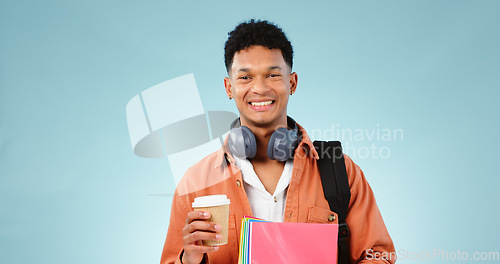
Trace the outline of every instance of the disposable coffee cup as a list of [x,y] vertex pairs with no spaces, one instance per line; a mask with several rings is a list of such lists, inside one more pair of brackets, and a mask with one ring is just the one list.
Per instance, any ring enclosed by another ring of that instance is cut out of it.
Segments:
[[209,212],[211,216],[207,221],[215,223],[221,226],[221,230],[217,233],[222,235],[221,240],[204,240],[202,245],[212,246],[228,244],[228,231],[229,211],[229,207],[230,201],[226,195],[209,195],[195,198],[192,206],[195,211],[204,211]]

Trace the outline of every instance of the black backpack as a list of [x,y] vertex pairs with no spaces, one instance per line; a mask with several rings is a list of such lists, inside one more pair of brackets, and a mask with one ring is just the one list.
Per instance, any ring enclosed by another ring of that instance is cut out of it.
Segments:
[[329,204],[330,210],[337,213],[339,226],[338,241],[338,264],[349,264],[349,251],[347,241],[349,234],[349,230],[345,221],[347,216],[349,203],[351,195],[349,185],[341,144],[339,141],[314,141],[313,143],[319,156],[318,165],[320,172],[324,195]]

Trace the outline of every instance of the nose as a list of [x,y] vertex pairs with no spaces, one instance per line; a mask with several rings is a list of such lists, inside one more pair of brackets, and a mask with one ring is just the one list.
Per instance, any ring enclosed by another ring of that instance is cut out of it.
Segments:
[[252,88],[252,92],[256,93],[257,94],[262,94],[268,91],[269,88],[266,83],[265,78],[261,77],[256,77],[254,80]]

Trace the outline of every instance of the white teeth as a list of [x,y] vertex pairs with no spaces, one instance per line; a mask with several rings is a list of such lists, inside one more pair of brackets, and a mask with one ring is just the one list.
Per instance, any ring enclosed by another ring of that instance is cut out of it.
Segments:
[[254,106],[266,106],[272,104],[273,101],[268,101],[266,102],[252,102],[250,103]]

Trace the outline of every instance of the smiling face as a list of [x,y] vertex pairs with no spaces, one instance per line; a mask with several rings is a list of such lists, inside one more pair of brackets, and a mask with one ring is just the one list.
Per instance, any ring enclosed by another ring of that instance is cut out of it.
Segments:
[[240,114],[241,124],[250,128],[255,127],[268,128],[273,131],[281,126],[286,126],[287,122],[287,107],[289,95],[295,92],[297,84],[297,73],[290,73],[290,69],[285,62],[280,49],[272,49],[262,46],[250,46],[235,53],[229,76],[224,79],[225,88],[228,96],[235,99],[235,102]]

